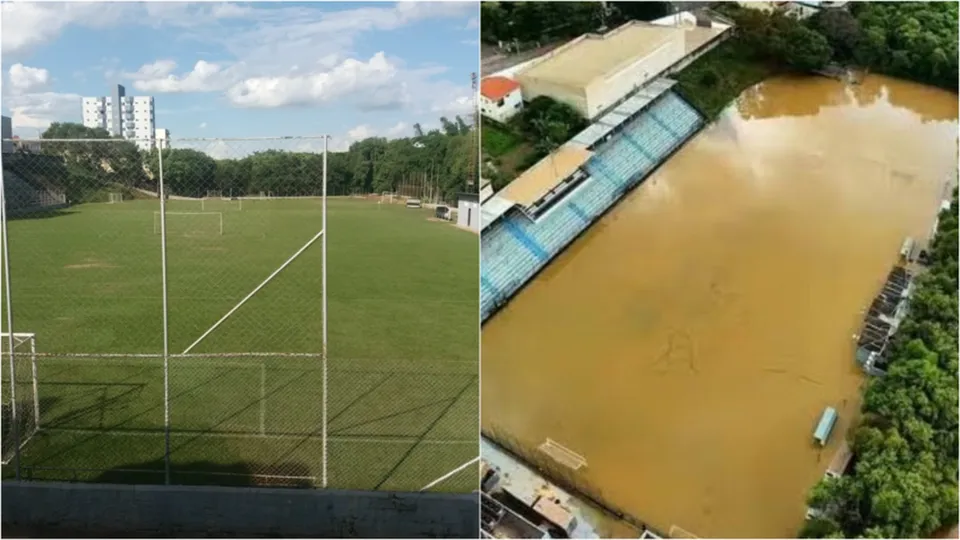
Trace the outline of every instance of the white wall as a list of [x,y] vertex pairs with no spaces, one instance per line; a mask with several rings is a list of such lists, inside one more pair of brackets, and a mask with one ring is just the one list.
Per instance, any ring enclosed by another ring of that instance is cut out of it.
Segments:
[[460,200],[458,203],[458,213],[457,224],[462,227],[471,229],[476,231],[480,231],[480,204],[476,201]]
[[481,114],[502,123],[504,123],[518,113],[522,108],[522,94],[519,88],[506,95],[503,99],[501,104],[486,97],[481,95],[480,102]]
[[672,65],[682,59],[685,52],[684,31],[679,29],[671,35],[669,40],[649,54],[607,77],[593,81],[585,90],[587,106],[587,118],[593,118],[616,103],[626,95],[657,77]]

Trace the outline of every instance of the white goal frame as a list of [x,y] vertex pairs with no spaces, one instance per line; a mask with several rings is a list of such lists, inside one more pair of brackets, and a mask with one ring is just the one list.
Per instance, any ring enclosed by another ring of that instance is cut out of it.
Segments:
[[[21,356],[25,353],[17,353],[13,350],[25,343],[29,343],[29,351],[31,367],[31,380],[33,403],[33,413],[34,419],[33,426],[28,433],[19,433],[15,431],[16,444],[21,450],[40,428],[40,414],[38,389],[36,337],[34,333],[18,333],[0,332],[0,349],[5,354],[10,354],[10,375],[11,379],[9,393],[9,399],[11,403],[15,403],[17,394],[17,382],[15,365],[17,356]],[[17,417],[17,408],[12,406],[11,411],[14,430],[18,430],[21,425]],[[0,464],[5,465],[9,463],[10,459],[3,459]]]
[[[322,330],[321,360],[322,376],[322,412],[321,427],[322,449],[322,488],[328,487],[328,350],[327,233],[328,151],[330,136],[323,134],[322,183],[322,192],[321,201],[322,213],[320,230],[292,255],[180,354],[186,355],[290,264],[319,239],[321,243],[321,294]],[[171,447],[170,443],[169,384],[169,338],[166,237],[167,233],[166,222],[166,215],[189,214],[198,214],[194,212],[165,212],[166,202],[162,151],[159,155],[159,172],[158,179],[161,210],[154,215],[159,215],[162,252],[163,317],[164,414],[165,436],[165,482],[170,485],[170,466],[169,459]],[[216,212],[220,217],[222,235],[222,213]],[[264,199],[264,191],[259,194]]]
[[[165,216],[176,215],[214,215],[218,216],[219,222],[219,235],[223,236],[223,217],[222,212],[166,212]],[[154,228],[153,230],[154,234],[161,234],[165,226],[165,221],[163,218],[162,211],[154,211]]]
[[108,194],[109,196],[108,204],[123,203],[123,194],[118,192],[112,192]]

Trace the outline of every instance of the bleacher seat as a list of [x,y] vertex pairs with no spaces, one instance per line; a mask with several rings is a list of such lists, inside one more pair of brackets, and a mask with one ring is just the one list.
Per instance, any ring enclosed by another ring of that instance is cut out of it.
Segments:
[[595,154],[583,168],[591,175],[553,207],[533,221],[517,209],[512,209],[483,232],[481,243],[482,262],[481,317],[483,321],[516,292],[579,234],[613,205],[620,197],[639,183],[663,160],[702,126],[704,121],[700,114],[672,91],[667,91],[624,127],[622,131],[595,149]]

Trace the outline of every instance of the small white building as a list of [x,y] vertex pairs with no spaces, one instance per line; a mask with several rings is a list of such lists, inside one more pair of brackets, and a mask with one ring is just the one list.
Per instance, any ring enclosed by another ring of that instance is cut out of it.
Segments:
[[457,225],[464,228],[468,228],[477,232],[480,232],[480,206],[478,193],[460,193],[458,199],[458,206]]
[[481,79],[480,92],[480,108],[481,114],[498,122],[505,123],[522,109],[523,103],[520,84],[510,78],[499,76],[493,76]]
[[155,132],[155,141],[157,149],[165,149],[169,148],[170,140],[170,133],[168,129],[161,128],[157,128]]

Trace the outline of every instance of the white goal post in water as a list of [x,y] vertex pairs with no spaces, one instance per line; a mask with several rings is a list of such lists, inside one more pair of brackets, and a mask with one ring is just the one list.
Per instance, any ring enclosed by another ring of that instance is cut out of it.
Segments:
[[[223,217],[222,212],[166,212],[166,216],[215,216],[218,224],[218,234],[222,236],[223,234]],[[164,224],[161,218],[161,211],[154,211],[154,234],[161,234],[161,231]]]

